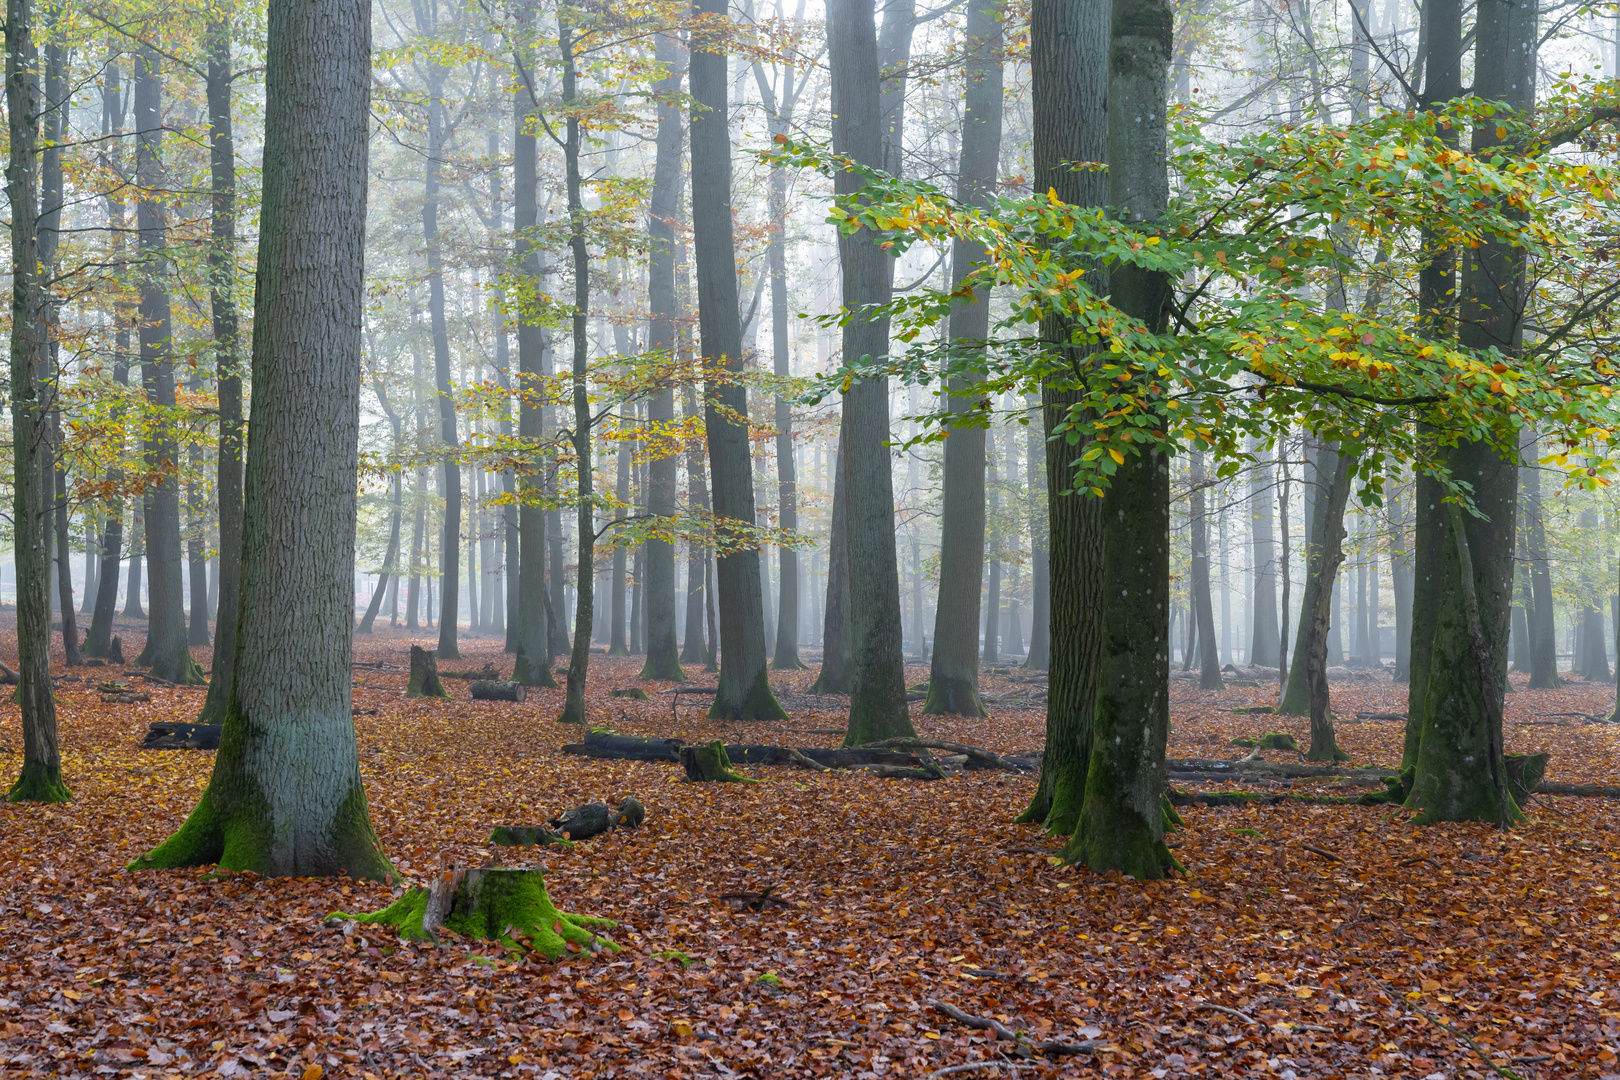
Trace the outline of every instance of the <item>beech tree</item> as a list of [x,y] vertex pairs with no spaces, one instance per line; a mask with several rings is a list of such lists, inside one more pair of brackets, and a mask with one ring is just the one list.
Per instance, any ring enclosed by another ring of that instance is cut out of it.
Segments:
[[65,802],[72,797],[62,780],[50,662],[50,554],[46,542],[47,507],[41,457],[48,424],[48,404],[41,395],[42,374],[48,366],[45,282],[41,281],[38,230],[40,214],[38,160],[41,101],[35,70],[37,58],[31,0],[8,0],[6,25],[6,95],[9,147],[6,175],[10,216],[12,295],[10,367],[13,467],[12,519],[15,529],[19,669],[18,692],[22,717],[24,759],[21,773],[8,792],[9,801]]
[[269,8],[263,186],[252,353],[254,379],[244,505],[241,624],[235,680],[212,776],[196,808],[172,838],[133,864],[136,868],[210,865],[276,876],[390,877],[391,869],[369,820],[350,708],[357,467],[370,78],[370,8],[357,0],[271,0]]

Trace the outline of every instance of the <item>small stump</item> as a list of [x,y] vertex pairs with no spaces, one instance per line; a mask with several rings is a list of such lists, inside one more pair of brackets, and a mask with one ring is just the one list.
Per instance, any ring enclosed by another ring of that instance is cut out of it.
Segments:
[[470,695],[473,700],[500,701],[523,703],[526,699],[526,687],[521,683],[513,681],[493,681],[481,680],[470,683]]
[[442,683],[437,668],[436,652],[412,645],[410,655],[410,670],[406,697],[411,698],[428,697],[445,698],[449,696]]
[[618,950],[616,943],[591,931],[617,926],[610,920],[559,912],[553,905],[545,887],[543,875],[539,870],[496,868],[458,869],[436,874],[426,887],[411,889],[384,910],[365,915],[333,914],[332,918],[396,927],[403,939],[437,941],[441,927],[474,939],[495,941],[510,951],[527,950],[554,959],[566,952]]
[[126,663],[122,647],[121,636],[113,635],[110,640],[107,651],[106,659],[109,664],[122,666]]
[[724,743],[718,738],[705,745],[687,745],[680,750],[680,761],[684,768],[689,781],[700,782],[735,782],[752,783],[756,782],[734,771]]

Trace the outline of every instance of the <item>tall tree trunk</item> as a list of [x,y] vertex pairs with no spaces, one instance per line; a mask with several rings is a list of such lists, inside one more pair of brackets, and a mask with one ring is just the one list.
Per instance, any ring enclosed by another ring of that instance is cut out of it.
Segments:
[[[440,660],[460,657],[457,644],[460,590],[460,540],[463,508],[459,448],[446,309],[443,257],[438,224],[439,193],[447,139],[442,67],[430,64],[427,91],[427,136],[422,223],[427,269],[440,439],[442,445],[441,474],[444,502],[440,557],[439,639],[436,654]],[[419,6],[419,30],[425,33],[432,29],[424,21],[428,7]]]
[[[845,432],[840,424],[832,460],[833,486],[829,518],[825,596],[823,615],[822,661],[812,692],[818,694],[846,694],[850,692],[852,659],[847,531],[847,486],[845,472]],[[974,640],[975,666],[977,653]]]
[[[237,233],[237,145],[233,136],[230,88],[235,80],[230,59],[230,23],[216,23],[211,33],[207,71],[207,107],[209,111],[209,155],[214,186],[213,248],[209,252],[209,298],[214,318],[214,373],[219,385],[219,448],[215,454],[215,504],[219,505],[219,595],[214,607],[214,666],[199,722],[222,723],[237,669],[237,620],[241,605],[241,458],[246,433],[241,414],[241,364],[235,284]],[[394,481],[394,529],[399,529],[400,481]]]
[[[1098,704],[1098,658],[1104,629],[1101,618],[1103,500],[1073,493],[1072,454],[1065,436],[1071,425],[1084,429],[1083,392],[1073,381],[1053,374],[1042,386],[1044,436],[1056,449],[1046,455],[1052,649],[1046,722],[1046,752],[1035,796],[1017,820],[1043,826],[1048,832],[1071,836],[1079,825],[1092,755],[1094,715]],[[1068,162],[1106,160],[1109,9],[1102,3],[1076,4],[1061,0],[1032,0],[1030,52],[1033,125],[1032,156],[1034,189],[1054,191],[1061,202],[1078,207],[1102,207],[1108,200],[1107,178],[1097,171],[1071,169]],[[1041,338],[1078,376],[1089,363],[1090,348],[1072,321],[1053,315],[1041,321]],[[1106,266],[1091,266],[1087,276],[1100,275],[1092,287],[1105,294]]]
[[[64,195],[62,149],[67,140],[68,93],[66,79],[67,51],[59,33],[47,44],[44,77],[45,141],[41,167],[41,204],[38,224],[40,261],[47,283],[54,279]],[[55,562],[62,637],[66,665],[76,666],[82,663],[73,598],[67,476],[59,452],[63,442],[59,408],[51,408],[48,439],[42,467],[46,470],[42,479],[53,511],[46,522],[47,530],[54,523]],[[48,344],[47,370],[41,375],[47,396],[54,403],[57,399],[59,309],[46,284],[40,315],[45,324],[41,333]]]
[[1251,524],[1254,579],[1252,595],[1253,609],[1252,627],[1247,659],[1250,665],[1277,667],[1279,662],[1280,636],[1278,623],[1276,587],[1277,569],[1273,530],[1274,521],[1272,490],[1274,482],[1273,463],[1269,452],[1258,452],[1256,467],[1251,486],[1254,509],[1249,518]]
[[[1044,424],[1032,422],[1026,432],[1026,452],[1028,471],[1028,512],[1030,524],[1032,609],[1029,652],[1024,667],[1035,670],[1046,670],[1050,664],[1050,612],[1048,532],[1046,506],[1046,453]],[[1038,396],[1031,394],[1026,398],[1028,405],[1038,421],[1042,415]]]
[[392,871],[369,820],[351,709],[351,660],[357,463],[370,77],[369,6],[354,0],[271,0],[268,15],[264,164],[252,359],[255,386],[248,452],[243,539],[242,598],[236,674],[210,784],[180,831],[134,866],[219,866],[274,876],[337,875],[388,880]]
[[[1165,749],[1168,734],[1169,464],[1166,452],[1137,447],[1116,473],[1104,502],[1102,541],[1104,575],[1101,614],[1103,628],[1091,760],[1080,823],[1063,856],[1097,871],[1119,870],[1141,880],[1163,877],[1176,866],[1164,843]],[[1173,23],[1169,0],[1113,0],[1109,50],[1108,123],[1109,203],[1128,221],[1149,229],[1163,215],[1168,199],[1166,140],[1168,75]],[[1165,327],[1171,291],[1167,275],[1124,265],[1109,277],[1113,306],[1156,331]]]
[[[122,556],[124,500],[120,495],[125,475],[118,464],[123,448],[121,440],[112,447],[112,461],[104,476],[104,485],[109,494],[102,506],[103,522],[97,590],[85,650],[91,657],[104,657],[110,645],[112,623],[116,613]],[[104,168],[119,176],[120,156],[114,135],[122,133],[127,106],[119,65],[110,62],[104,80],[101,133],[107,144],[99,159]],[[128,385],[129,319],[125,305],[115,303],[113,308],[114,328],[113,381],[120,386]],[[116,190],[107,197],[110,248],[115,272],[123,275],[125,205]],[[122,418],[122,409],[113,406],[110,427],[116,432]]]
[[[397,581],[402,509],[402,472],[396,472],[393,479],[389,535],[384,559],[370,602],[358,628],[359,634],[373,633],[373,624],[389,592],[389,584]],[[389,404],[383,379],[374,381],[374,391],[389,423],[395,452],[403,453],[403,421]]]
[[[517,325],[519,409],[518,436],[530,465],[518,473],[517,599],[509,618],[516,629],[514,679],[528,686],[557,687],[551,663],[545,572],[548,545],[545,472],[547,457],[539,452],[544,439],[543,376],[547,373],[543,327],[525,317]],[[538,106],[528,81],[533,78],[531,53],[520,52],[519,61],[527,71],[514,98],[514,261],[536,291],[542,286],[539,250],[531,236],[539,221],[537,194],[537,143],[533,115]],[[526,40],[535,25],[534,3],[524,2],[517,10],[520,40]]]
[[[705,426],[710,463],[718,561],[716,573],[720,644],[720,673],[710,717],[737,721],[786,718],[769,684],[763,622],[763,596],[757,547],[748,538],[756,513],[747,421],[747,388],[734,381],[713,379],[705,381]],[[719,35],[694,34],[690,63],[691,91],[695,104],[690,120],[694,259],[698,282],[700,339],[705,367],[741,373],[744,364],[732,224],[732,170],[729,128],[727,58]],[[727,14],[726,0],[697,0],[693,11],[719,20]]]
[[[888,379],[874,376],[852,384],[843,397],[841,463],[845,481],[845,540],[848,575],[851,652],[850,711],[845,743],[851,746],[914,733],[906,701],[892,474],[887,444],[890,434]],[[885,119],[880,108],[880,75],[873,0],[832,0],[827,8],[832,95],[832,139],[834,151],[868,166],[898,165],[898,136],[892,140],[895,162],[886,161],[884,132],[898,129],[898,106]],[[838,236],[845,308],[853,312],[888,303],[891,296],[894,259],[875,239],[864,234]],[[882,361],[889,353],[889,320],[855,313],[843,327],[843,357],[849,365]],[[858,174],[842,170],[834,177],[834,193],[846,197],[857,194],[864,182]]]
[[167,185],[162,158],[162,112],[159,55],[147,47],[139,53],[135,91],[137,138],[137,181],[143,193],[137,207],[137,227],[144,266],[140,281],[139,333],[142,382],[149,404],[161,417],[150,422],[143,449],[150,503],[145,522],[145,545],[149,591],[148,632],[145,647],[137,663],[150,666],[153,675],[181,684],[200,684],[207,681],[188,650],[182,583],[178,468],[179,454],[172,421],[166,417],[176,406],[170,304],[167,282],[171,270],[167,254],[166,206],[159,194]]
[[[771,294],[774,374],[784,381],[792,375],[789,339],[789,309],[785,229],[788,217],[786,169],[774,163],[769,177],[768,210],[771,223],[767,260]],[[798,657],[800,586],[798,549],[785,545],[779,548],[778,612],[772,667],[777,670],[800,670],[806,667]],[[775,397],[776,455],[780,528],[789,531],[798,529],[798,490],[794,452],[791,401],[779,392]],[[795,108],[805,83],[792,65],[782,66],[782,84],[773,88],[765,79],[763,65],[756,60],[753,66],[757,84],[766,108],[769,132],[773,138],[791,136]],[[803,22],[804,0],[799,0],[795,26]]]
[[1401,682],[1410,678],[1413,565],[1412,555],[1407,544],[1406,522],[1403,507],[1404,485],[1398,482],[1392,485],[1389,502],[1389,541],[1391,573],[1395,612],[1395,658],[1394,681]]
[[62,781],[50,663],[49,553],[44,538],[46,500],[40,463],[47,417],[37,374],[47,361],[47,343],[42,333],[48,300],[39,269],[39,188],[36,167],[41,105],[34,73],[37,57],[33,34],[33,13],[29,0],[8,0],[6,24],[6,97],[9,143],[6,174],[11,230],[12,308],[9,392],[12,417],[14,546],[16,567],[19,664],[18,696],[23,730],[23,767],[7,796],[9,801],[65,802],[72,796]]
[[[709,562],[708,547],[695,538],[688,541],[688,557],[686,613],[682,652],[679,658],[682,663],[708,663],[710,655],[704,628],[707,566]],[[686,448],[688,480],[688,502],[698,513],[707,513],[710,509],[703,444],[700,440],[692,439]],[[690,418],[699,415],[695,392],[688,381],[683,386],[683,416]]]
[[1351,482],[1353,459],[1328,445],[1318,452],[1318,476],[1327,478],[1327,490],[1318,490],[1306,559],[1305,585],[1294,670],[1301,674],[1305,684],[1311,737],[1308,760],[1330,762],[1349,759],[1338,747],[1329,707],[1329,686],[1327,676],[1327,630],[1337,569],[1343,563],[1344,513]]
[[983,645],[981,661],[984,666],[993,666],[999,663],[999,647],[1002,611],[1001,594],[1002,565],[998,555],[1001,544],[999,530],[994,523],[999,513],[999,490],[996,479],[994,436],[992,429],[985,432],[986,463],[984,480],[987,491],[987,540],[989,552],[989,565],[982,628]]
[[[614,544],[610,578],[610,607],[611,629],[609,655],[620,656],[630,655],[631,651],[627,638],[626,579],[628,549],[621,544]],[[616,458],[615,498],[618,505],[614,511],[614,521],[622,523],[628,517],[631,498],[631,441],[624,436],[624,430],[634,424],[630,406],[624,403],[620,408],[620,428]]]
[[1200,648],[1200,690],[1220,690],[1224,688],[1219,651],[1219,642],[1216,636],[1212,606],[1205,489],[1208,482],[1203,451],[1194,450],[1191,455],[1191,547],[1190,576],[1194,611]]
[[[649,352],[664,355],[658,362],[673,372],[677,355],[676,322],[678,311],[675,271],[675,227],[680,211],[681,150],[684,140],[679,106],[676,100],[682,81],[680,48],[672,35],[660,34],[654,39],[657,58],[665,67],[663,76],[654,86],[659,99],[653,182],[649,212],[648,292],[650,312]],[[675,545],[670,539],[651,537],[646,543],[647,655],[641,679],[684,681],[676,637],[675,588]],[[671,520],[677,513],[678,449],[665,434],[675,421],[674,379],[663,380],[647,406],[652,433],[648,478],[648,512],[654,519]]]
[[1550,569],[1541,494],[1539,465],[1534,464],[1539,452],[1532,432],[1527,455],[1529,463],[1522,471],[1525,505],[1527,542],[1532,599],[1530,629],[1531,689],[1558,688],[1561,684],[1557,667],[1556,642]]
[[[986,430],[973,420],[952,428],[943,445],[939,588],[937,597],[928,693],[922,714],[987,715],[978,691],[978,640],[986,524]],[[970,0],[963,44],[964,93],[961,150],[958,164],[957,199],[964,204],[984,206],[995,197],[1003,119],[1003,57],[1002,6],[999,0]],[[968,355],[983,352],[989,333],[989,287],[979,286],[971,299],[960,302],[951,311],[949,329],[954,348]],[[952,285],[959,289],[964,278],[988,258],[984,245],[959,238],[952,246]],[[962,417],[979,407],[982,398],[973,391],[981,376],[970,375],[950,380],[948,405],[952,413]]]
[[127,619],[145,620],[146,616],[142,600],[143,568],[143,557],[146,549],[145,530],[146,512],[150,505],[150,493],[144,493],[134,502],[131,535],[131,556],[123,615]]
[[[592,416],[588,393],[588,343],[587,330],[591,283],[580,162],[582,127],[578,113],[571,111],[567,115],[564,151],[574,294],[572,326],[572,365],[573,443],[576,459],[577,485],[577,597],[572,652],[566,680],[566,698],[559,722],[582,724],[586,722],[584,699],[594,614],[595,563],[594,489],[591,439]],[[577,73],[571,12],[559,8],[559,46],[562,57],[562,104],[571,110],[577,95]]]
[[[1500,694],[1506,683],[1507,640],[1511,617],[1515,507],[1518,483],[1517,451],[1505,457],[1484,441],[1462,443],[1449,452],[1452,474],[1469,483],[1477,517],[1449,513],[1465,534],[1445,545],[1429,674],[1409,805],[1420,809],[1419,822],[1466,820],[1506,826],[1523,817],[1504,784]],[[1481,247],[1469,250],[1461,272],[1459,342],[1477,354],[1494,347],[1506,356],[1517,355],[1522,348],[1525,279],[1523,251],[1505,239],[1487,235]],[[1538,10],[1503,0],[1488,0],[1479,7],[1475,33],[1475,94],[1528,121],[1535,105]],[[1474,130],[1473,153],[1514,155],[1520,148],[1497,135],[1499,119],[1490,118]]]
[[[187,453],[191,475],[186,484],[186,506],[187,522],[185,552],[189,577],[190,609],[188,645],[208,647],[211,641],[207,600],[207,532],[208,502],[201,476],[203,465],[202,443],[195,439],[190,442]],[[193,368],[187,388],[194,394],[200,395],[204,389],[200,370]]]

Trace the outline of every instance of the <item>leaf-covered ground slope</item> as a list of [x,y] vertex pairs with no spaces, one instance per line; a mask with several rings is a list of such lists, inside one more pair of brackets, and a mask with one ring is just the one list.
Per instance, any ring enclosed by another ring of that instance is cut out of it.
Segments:
[[[327,912],[381,909],[400,888],[339,880],[273,881],[195,871],[127,873],[121,867],[176,828],[206,782],[213,754],[138,750],[149,721],[193,718],[203,693],[125,680],[152,693],[150,703],[104,703],[96,685],[117,671],[77,668],[59,690],[66,777],[77,798],[65,807],[0,807],[0,1071],[6,1075],[617,1076],[913,1077],[1017,1052],[1015,1044],[960,1025],[929,1007],[938,1000],[1044,1039],[1100,1041],[1100,1054],[1025,1064],[1017,1075],[1352,1077],[1620,1077],[1620,914],[1613,895],[1620,807],[1604,799],[1542,798],[1511,836],[1468,825],[1413,829],[1395,809],[1297,805],[1185,810],[1187,824],[1171,840],[1188,876],[1145,885],[1053,864],[1050,839],[1011,824],[1035,780],[979,771],[934,784],[743,766],[760,784],[684,784],[679,765],[598,761],[558,753],[581,732],[554,724],[559,693],[534,693],[525,705],[468,701],[466,681],[448,680],[451,702],[403,699],[408,637],[383,633],[357,644],[355,679],[356,722],[373,819],[399,870],[416,882],[441,865],[540,865],[559,908],[617,919],[621,953],[515,963],[486,942],[404,946],[378,927],[326,928]],[[609,697],[635,681],[640,661],[592,657],[591,721],[621,733],[835,746],[843,700],[808,695],[812,671],[778,677],[790,722],[741,728],[709,724],[700,699]],[[1551,751],[1550,780],[1617,782],[1617,730],[1558,713],[1608,714],[1613,687],[1575,683],[1563,690],[1511,695],[1508,749]],[[1230,738],[1284,729],[1306,743],[1305,722],[1231,711],[1274,699],[1269,685],[1206,694],[1175,680],[1173,757],[1239,756]],[[915,718],[922,733],[1014,752],[1042,744],[1044,685],[1014,670],[986,677],[990,721]],[[646,826],[564,849],[496,849],[486,841],[494,824],[531,824],[578,803],[633,794],[647,806]],[[1338,741],[1360,763],[1395,764],[1402,740],[1398,721],[1343,724]],[[1404,689],[1379,676],[1334,687],[1336,713],[1404,711]],[[448,668],[511,667],[494,642],[472,641]],[[0,767],[13,776],[21,763],[16,706],[7,704]],[[787,904],[756,911],[727,895],[770,890]]]

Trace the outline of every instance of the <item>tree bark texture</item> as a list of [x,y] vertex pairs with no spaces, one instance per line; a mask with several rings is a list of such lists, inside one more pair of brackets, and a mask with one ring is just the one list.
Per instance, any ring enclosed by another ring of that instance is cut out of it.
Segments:
[[1191,453],[1191,546],[1190,579],[1199,646],[1200,688],[1206,690],[1223,690],[1218,640],[1215,631],[1211,593],[1208,527],[1206,511],[1206,488],[1208,483],[1204,454],[1196,450]]
[[18,697],[21,708],[24,759],[21,773],[8,791],[8,801],[64,802],[72,797],[62,780],[50,664],[49,554],[44,533],[46,500],[40,460],[47,416],[37,375],[47,361],[47,343],[44,337],[45,284],[41,281],[38,238],[39,194],[37,160],[41,104],[33,70],[37,61],[30,0],[8,0],[6,26],[6,97],[9,144],[6,174],[11,226],[12,317],[10,351],[10,397],[14,469],[12,511],[17,589],[17,621],[19,656]]
[[351,657],[360,385],[370,77],[370,8],[359,0],[271,0],[268,17],[263,185],[252,355],[254,383],[245,493],[242,593],[236,676],[210,784],[177,834],[134,865],[174,867],[211,864],[273,876],[391,877],[391,869],[369,820],[351,711]]
[[[988,715],[978,693],[978,634],[986,520],[986,431],[975,418],[950,429],[943,445],[939,580],[928,692],[922,714]],[[1000,0],[970,0],[964,34],[962,143],[958,167],[956,199],[966,205],[986,205],[994,196],[998,177],[1003,108],[1002,24]],[[968,356],[983,352],[989,333],[989,287],[981,286],[951,311],[949,330],[954,349]],[[984,245],[958,238],[952,246],[952,286],[959,289],[964,278],[988,259]],[[981,407],[984,399],[972,391],[983,376],[973,375],[951,380],[950,411],[963,417]]]
[[[216,490],[219,536],[218,592],[215,609],[215,640],[208,694],[198,720],[207,723],[223,723],[234,680],[240,595],[243,511],[243,384],[238,342],[239,321],[234,284],[235,260],[235,165],[231,90],[233,78],[229,28],[224,22],[211,25],[207,81],[212,189],[211,245],[209,256],[210,295],[220,416],[217,451]],[[395,480],[394,547],[397,555],[399,480]]]
[[1333,447],[1324,447],[1318,455],[1318,476],[1328,477],[1329,489],[1319,492],[1315,504],[1315,519],[1311,530],[1312,542],[1307,553],[1307,567],[1296,657],[1303,657],[1303,664],[1296,660],[1294,671],[1302,673],[1308,700],[1311,740],[1307,758],[1313,761],[1349,760],[1337,746],[1329,704],[1329,688],[1327,676],[1327,626],[1331,612],[1331,598],[1337,571],[1343,561],[1344,515],[1349,490],[1353,460]]
[[1250,516],[1252,543],[1252,563],[1255,569],[1252,595],[1253,613],[1248,659],[1250,666],[1276,667],[1279,663],[1280,645],[1276,589],[1277,566],[1274,539],[1274,515],[1272,505],[1272,491],[1274,480],[1273,462],[1269,453],[1260,452],[1251,487],[1253,506]]
[[[843,396],[840,463],[845,479],[845,538],[849,588],[851,703],[845,744],[853,746],[914,733],[906,701],[891,458],[886,444],[890,436],[888,383],[884,376],[855,381]],[[831,0],[827,8],[834,151],[865,165],[881,167],[885,164],[874,0]],[[892,291],[893,257],[865,232],[838,236],[845,308],[853,313],[843,327],[843,356],[847,366],[882,361],[889,353],[889,319],[875,317],[864,309],[889,302]],[[857,174],[845,171],[834,175],[834,193],[847,197],[856,194],[864,182]]]
[[1524,507],[1532,601],[1529,630],[1530,676],[1529,689],[1558,688],[1561,684],[1557,664],[1555,626],[1549,556],[1541,492],[1538,442],[1531,436],[1521,477],[1524,496]]
[[[729,127],[727,57],[718,36],[699,34],[692,43],[690,79],[694,105],[690,121],[694,258],[698,285],[700,338],[705,367],[723,373],[705,381],[705,426],[712,479],[712,503],[719,550],[716,578],[720,644],[718,690],[709,717],[733,720],[772,720],[786,717],[769,684],[763,621],[763,599],[758,550],[746,539],[756,514],[750,445],[748,441],[746,388],[726,376],[744,369],[732,221],[732,171]],[[693,11],[717,19],[728,11],[725,0],[698,0]],[[892,559],[893,533],[888,536]]]
[[[176,401],[168,279],[171,271],[167,254],[167,206],[154,194],[167,186],[162,157],[162,88],[158,53],[147,47],[139,52],[135,85],[137,182],[144,193],[137,205],[137,227],[143,268],[140,280],[139,337],[143,387],[150,405],[161,411],[174,410]],[[150,502],[144,532],[149,594],[148,629],[145,647],[137,663],[150,666],[154,675],[181,684],[202,684],[206,678],[190,655],[183,597],[179,499],[179,449],[170,420],[152,422],[142,448]]]
[[[1119,468],[1102,503],[1102,628],[1090,767],[1080,822],[1063,856],[1097,871],[1118,870],[1141,880],[1166,876],[1176,865],[1165,845],[1165,749],[1169,731],[1167,670],[1169,661],[1169,462],[1165,452],[1140,448]],[[1108,56],[1108,202],[1125,221],[1149,229],[1163,214],[1169,197],[1166,157],[1167,92],[1173,18],[1168,0],[1113,0]],[[1112,305],[1156,331],[1165,327],[1171,290],[1167,276],[1128,265],[1116,268],[1110,280]]]
[[[1045,755],[1035,796],[1018,820],[1042,825],[1053,834],[1073,835],[1080,821],[1092,755],[1093,723],[1098,701],[1098,658],[1104,629],[1101,619],[1103,501],[1073,493],[1072,464],[1080,453],[1079,430],[1060,430],[1083,397],[1077,385],[1090,361],[1090,348],[1074,339],[1074,326],[1066,319],[1051,315],[1040,324],[1043,339],[1063,356],[1067,370],[1048,377],[1042,387],[1048,517],[1051,642]],[[1109,9],[1101,3],[1075,4],[1059,0],[1034,0],[1031,9],[1031,50],[1034,184],[1037,190],[1053,190],[1065,204],[1084,207],[1103,207],[1109,198],[1106,174],[1069,169],[1067,161],[1104,161],[1107,153],[1106,97],[1108,81]],[[1089,275],[1106,274],[1104,267],[1089,267]]]
[[[679,214],[683,130],[677,97],[681,88],[681,52],[675,38],[663,33],[654,40],[657,57],[666,72],[653,88],[659,99],[652,197],[649,212],[648,290],[650,311],[648,350],[666,356],[660,362],[673,372],[678,310],[675,276],[675,228]],[[646,545],[647,644],[642,679],[680,681],[685,679],[678,653],[675,611],[675,544],[668,539],[650,538]],[[672,381],[662,384],[647,406],[653,448],[647,468],[647,512],[656,518],[672,522],[677,511],[678,449],[664,434],[675,422],[674,390]]]

